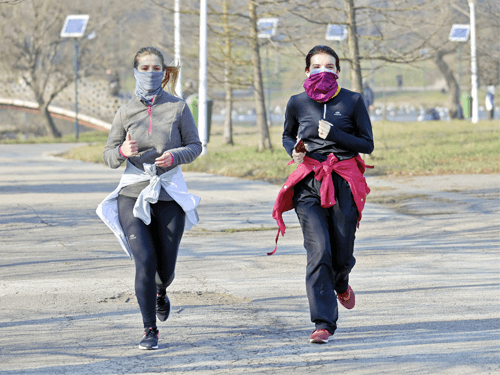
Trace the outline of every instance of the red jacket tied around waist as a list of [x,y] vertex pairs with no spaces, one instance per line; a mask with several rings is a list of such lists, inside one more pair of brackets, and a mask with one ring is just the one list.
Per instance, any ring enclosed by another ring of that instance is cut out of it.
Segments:
[[[332,172],[336,173],[341,177],[348,182],[358,211],[358,226],[361,218],[367,195],[369,194],[370,190],[363,175],[366,168],[373,168],[373,166],[367,166],[359,155],[351,159],[339,161],[333,153],[328,156],[327,160],[322,163],[305,155],[304,161],[298,165],[295,171],[290,174],[285,183],[279,192],[273,208],[272,216],[277,222],[279,228],[276,239],[276,244],[280,233],[284,236],[286,227],[282,217],[283,213],[294,208],[293,204],[294,186],[312,172],[314,172],[316,180],[321,181],[320,195],[321,199],[321,205],[324,209],[336,205],[335,196],[335,191],[332,176]],[[273,255],[277,247],[267,255]]]

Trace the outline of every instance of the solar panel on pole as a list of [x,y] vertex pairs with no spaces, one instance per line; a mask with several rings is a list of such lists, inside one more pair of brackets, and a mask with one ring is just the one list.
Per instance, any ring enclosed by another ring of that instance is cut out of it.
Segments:
[[89,19],[89,15],[68,15],[65,20],[63,27],[60,34],[61,37],[81,37],[83,36]]
[[331,24],[327,25],[327,29],[325,37],[326,40],[332,40],[341,41],[346,39],[347,37],[347,29],[345,25]]
[[78,118],[78,90],[77,86],[78,68],[78,38],[83,36],[89,19],[89,15],[68,15],[66,18],[60,34],[61,37],[75,37],[75,55],[74,59],[75,69],[75,132],[76,141],[79,137]]
[[469,38],[470,30],[470,25],[464,24],[453,24],[451,30],[450,29],[449,39],[450,41],[459,42],[467,42]]
[[257,24],[258,34],[258,38],[272,38],[276,33],[276,31],[278,23],[278,19],[276,18],[265,18],[257,20]]
[[[470,29],[470,25],[466,24],[453,24],[449,36],[449,40],[455,42],[467,42],[469,39]],[[463,116],[464,111],[460,105],[461,87],[461,65],[462,47],[459,43],[458,52],[458,84],[457,115],[457,119],[463,119],[464,115]]]

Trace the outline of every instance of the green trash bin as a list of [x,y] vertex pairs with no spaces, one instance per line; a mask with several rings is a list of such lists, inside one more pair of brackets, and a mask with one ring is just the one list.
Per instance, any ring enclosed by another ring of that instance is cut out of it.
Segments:
[[[188,105],[193,115],[196,126],[198,126],[198,103],[199,95],[197,94],[192,94],[185,100]],[[209,142],[211,126],[212,109],[213,105],[213,101],[211,98],[207,97],[207,134],[207,143]]]
[[472,112],[472,99],[469,93],[467,92],[462,92],[461,95],[461,102],[463,110],[463,117],[466,118],[471,118]]

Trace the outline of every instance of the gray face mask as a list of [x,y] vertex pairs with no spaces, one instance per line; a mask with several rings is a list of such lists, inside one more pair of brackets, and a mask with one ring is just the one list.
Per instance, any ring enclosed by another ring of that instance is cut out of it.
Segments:
[[149,105],[154,96],[161,92],[162,88],[161,85],[164,75],[164,71],[156,72],[140,72],[134,68],[134,76],[136,79],[136,87],[135,94],[141,98]]

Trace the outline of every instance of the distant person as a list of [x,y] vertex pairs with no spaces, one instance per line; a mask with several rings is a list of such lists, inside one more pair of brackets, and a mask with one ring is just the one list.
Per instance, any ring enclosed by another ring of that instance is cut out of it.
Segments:
[[199,198],[189,193],[180,168],[181,164],[191,163],[200,155],[202,148],[193,117],[185,101],[163,90],[168,83],[173,93],[178,74],[178,67],[169,67],[165,65],[163,56],[157,48],[147,47],[139,50],[135,56],[133,65],[136,82],[135,96],[116,113],[103,154],[104,163],[112,168],[117,168],[126,161],[126,167],[118,187],[98,206],[97,213],[114,232],[123,248],[135,262],[135,292],[139,304],[145,331],[143,338],[139,345],[139,349],[158,349],[158,332],[156,318],[164,322],[169,316],[171,306],[165,290],[173,281],[179,246],[184,231],[198,222],[196,210]]
[[197,94],[198,93],[195,88],[195,84],[193,80],[188,80],[185,84],[183,91],[183,98],[186,99],[191,95],[193,94]]
[[495,87],[493,86],[488,86],[487,89],[485,101],[485,105],[487,113],[487,119],[489,120],[493,120],[495,116],[494,115],[495,108],[494,101]]
[[403,84],[403,76],[400,74],[399,73],[396,77],[397,81],[397,85],[398,89],[401,89]]
[[107,71],[108,79],[108,93],[109,95],[114,97],[118,97],[120,93],[120,78],[118,72],[113,72],[110,70]]
[[309,339],[311,343],[327,343],[337,328],[338,312],[337,299],[347,310],[355,306],[355,294],[349,283],[349,275],[356,262],[353,255],[355,234],[369,190],[364,177],[365,165],[359,153],[370,154],[374,148],[371,123],[361,94],[340,87],[337,82],[340,69],[339,57],[336,52],[328,46],[320,45],[311,49],[305,58],[305,92],[291,97],[286,108],[283,138],[283,147],[298,165],[280,191],[273,210],[273,217],[277,220],[281,234],[285,233],[285,225],[282,218],[282,212],[295,208],[302,229],[307,256],[306,277],[306,287],[312,321],[316,326]]
[[364,86],[363,93],[363,99],[366,107],[369,112],[373,109],[374,99],[374,95],[373,91],[367,82]]

